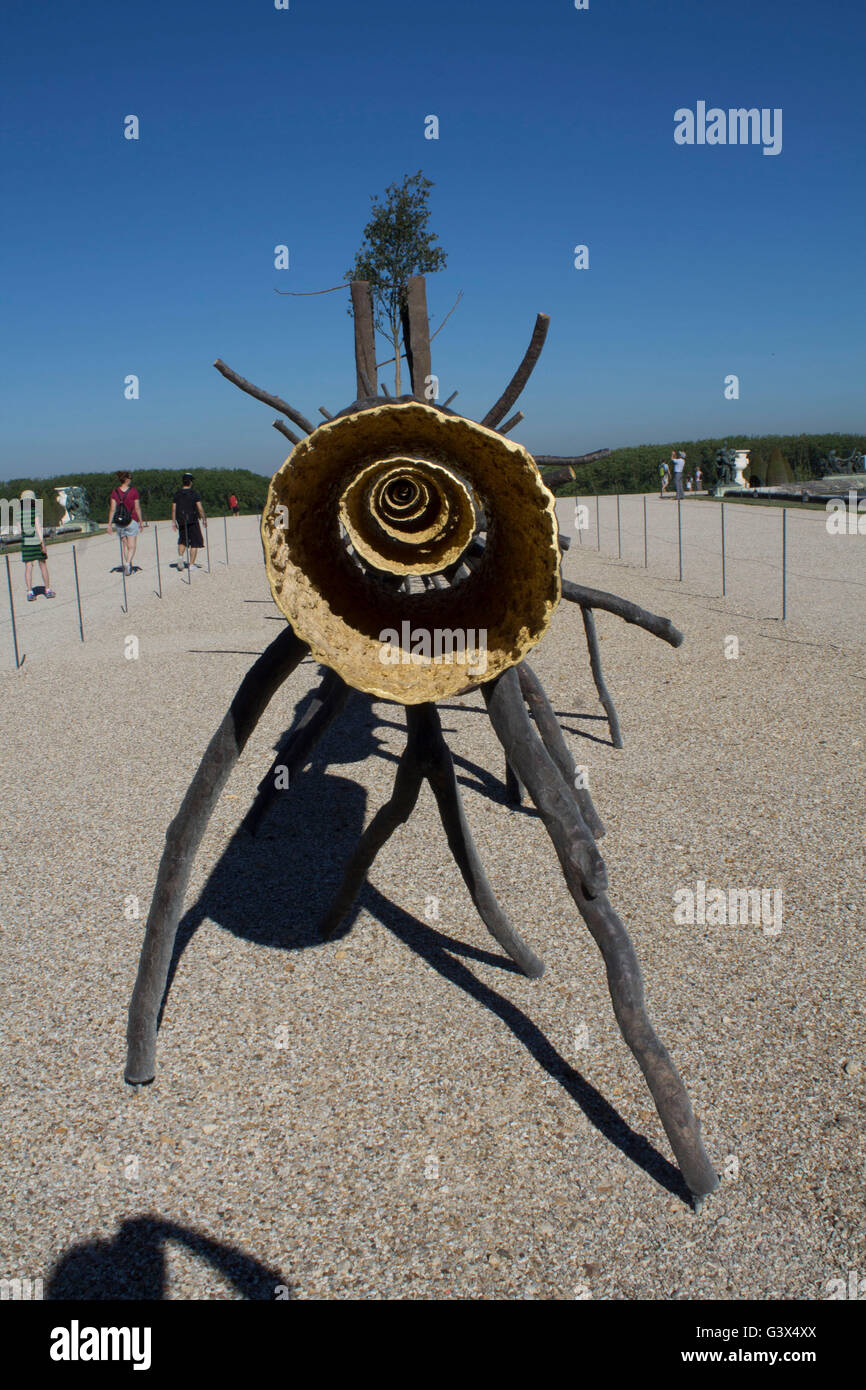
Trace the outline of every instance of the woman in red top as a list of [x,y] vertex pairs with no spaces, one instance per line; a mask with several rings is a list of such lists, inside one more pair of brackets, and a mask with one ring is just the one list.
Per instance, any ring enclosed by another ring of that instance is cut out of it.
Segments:
[[114,526],[121,539],[121,550],[125,573],[131,576],[133,569],[133,561],[137,543],[137,536],[143,521],[140,508],[139,493],[132,485],[131,474],[127,471],[117,471],[118,485],[111,493],[108,529],[110,533],[118,507],[122,505],[129,516],[129,521],[124,525]]

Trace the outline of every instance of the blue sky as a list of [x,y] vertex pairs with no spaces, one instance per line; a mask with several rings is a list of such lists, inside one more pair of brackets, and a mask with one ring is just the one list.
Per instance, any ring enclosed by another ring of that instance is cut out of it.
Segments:
[[[570,0],[438,0],[434,3],[292,0],[286,12],[267,0],[76,4],[6,0],[2,23],[2,448],[0,477],[133,467],[245,466],[269,475],[287,453],[268,408],[239,393],[211,367],[216,356],[318,420],[318,405],[337,411],[355,395],[348,291],[307,298],[279,297],[273,289],[316,290],[340,283],[360,243],[372,195],[420,167],[433,182],[431,224],[450,260],[427,284],[434,329],[461,289],[464,299],[433,345],[442,398],[459,388],[456,406],[477,419],[498,395],[524,351],[538,309],[552,315],[547,346],[521,403],[527,418],[512,435],[540,454],[703,436],[864,428],[864,8],[860,0],[730,0],[723,4],[592,0],[583,12]],[[783,109],[783,151],[767,157],[759,146],[677,146],[673,112],[702,100],[710,106]],[[291,269],[274,270],[274,246],[290,247]],[[124,377],[140,376],[140,400],[124,400]],[[127,114],[140,117],[139,141],[122,138]],[[576,244],[589,246],[589,269],[573,268]],[[424,140],[424,119],[439,116],[439,140]],[[740,399],[723,397],[727,374],[739,376]]]

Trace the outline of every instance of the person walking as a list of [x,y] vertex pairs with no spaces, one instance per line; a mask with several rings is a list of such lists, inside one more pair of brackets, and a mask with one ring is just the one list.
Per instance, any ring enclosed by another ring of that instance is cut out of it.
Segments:
[[660,487],[660,497],[665,496],[670,478],[670,469],[667,461],[662,460],[659,465]]
[[231,513],[235,516],[239,515],[239,504],[237,496],[234,493],[228,496],[228,503]]
[[694,483],[695,491],[698,492],[702,490],[702,472],[699,465],[695,468]]
[[137,489],[133,486],[131,472],[124,470],[117,471],[118,484],[111,492],[108,525],[109,533],[113,527],[120,537],[123,569],[126,575],[132,574],[138,535],[143,521],[140,506],[140,497]]
[[36,595],[32,587],[32,569],[34,561],[39,563],[46,598],[56,597],[55,591],[51,589],[44,538],[36,501],[36,494],[31,490],[24,490],[20,496],[21,504],[21,557],[23,562],[27,601],[35,601]]
[[[173,527],[178,533],[178,569],[193,567],[202,568],[195,562],[198,551],[204,544],[201,526],[207,527],[207,522],[202,505],[200,495],[193,487],[194,478],[192,474],[187,473],[183,475],[181,489],[176,493],[172,502],[171,517]],[[188,558],[183,554],[188,551]]]
[[678,500],[682,499],[684,495],[683,486],[683,475],[685,464],[685,454],[681,451],[674,450],[672,454],[672,463],[675,487]]

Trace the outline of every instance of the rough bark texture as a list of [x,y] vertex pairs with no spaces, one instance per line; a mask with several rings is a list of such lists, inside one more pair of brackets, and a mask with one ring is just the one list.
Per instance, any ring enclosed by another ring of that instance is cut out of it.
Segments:
[[558,721],[540,681],[532,669],[525,660],[517,669],[521,692],[533,716],[544,745],[556,764],[565,782],[572,790],[583,817],[594,838],[604,837],[605,828],[595,809],[589,791],[578,784],[574,761],[568,748]]
[[548,314],[538,313],[529,346],[517,370],[502,395],[496,403],[486,414],[481,423],[491,428],[495,428],[513,406],[525,387],[544,345],[550,321]]
[[304,713],[280,744],[270,770],[258,785],[256,796],[242,823],[242,828],[252,835],[256,834],[262,820],[273,802],[280,793],[276,786],[277,774],[280,769],[285,769],[285,779],[290,787],[297,776],[301,773],[317,743],[346,704],[352,691],[334,671],[328,670]]
[[126,1080],[134,1084],[150,1081],[154,1076],[157,1021],[193,861],[217,800],[248,739],[274,693],[306,655],[308,648],[288,626],[255,662],[241,684],[222,723],[210,741],[178,813],[169,826],[148,919],[128,1020]]
[[213,364],[224,377],[246,393],[261,401],[284,414],[308,434],[313,433],[315,427],[309,420],[293,407],[281,398],[258,387],[232,370],[222,360],[218,359]]
[[273,427],[286,437],[293,445],[300,442],[300,436],[296,435],[282,420],[278,419],[273,421]]
[[404,340],[413,394],[420,401],[426,401],[425,391],[427,379],[432,373],[429,326],[424,276],[410,276],[407,281],[407,295],[404,313]]
[[435,705],[429,704],[411,708],[407,711],[410,731],[416,738],[420,761],[434,793],[449,845],[478,912],[491,934],[528,977],[537,978],[543,974],[544,964],[518,935],[498,903],[475,848],[465,816],[451,756],[442,734],[441,725]]
[[615,1015],[624,1038],[641,1067],[685,1181],[697,1200],[715,1189],[720,1181],[702,1145],[699,1126],[680,1075],[654,1030],[647,1013],[640,967],[627,931],[605,896],[606,884],[598,874],[596,891],[588,892],[580,851],[591,836],[556,768],[534,730],[521,697],[517,671],[510,670],[483,689],[490,717],[506,756],[525,785],[553,841],[569,889],[602,954]]
[[354,341],[356,372],[356,393],[358,397],[377,395],[377,381],[373,309],[369,283],[365,281],[351,281],[351,287],[354,327]]
[[499,428],[498,433],[505,435],[525,418],[523,411],[518,411],[503,424]]
[[392,797],[376,814],[364,832],[333,903],[320,923],[319,932],[324,940],[332,937],[352,905],[378,852],[390,836],[411,815],[424,779],[428,780],[434,793],[448,842],[478,912],[491,934],[527,976],[538,979],[544,971],[544,964],[516,932],[497,901],[476,851],[465,817],[451,757],[444,740],[436,707],[431,703],[407,708],[408,742],[399,763]]
[[684,639],[683,634],[667,619],[651,613],[628,600],[607,592],[594,589],[566,580],[562,580],[562,598],[579,604],[585,608],[596,608],[613,613],[628,623],[639,626],[675,647],[680,646]]
[[614,703],[604,680],[597,634],[592,608],[582,606],[582,614],[589,652],[591,669],[600,700],[607,716],[611,738],[615,748],[622,748],[623,742],[617,713]]

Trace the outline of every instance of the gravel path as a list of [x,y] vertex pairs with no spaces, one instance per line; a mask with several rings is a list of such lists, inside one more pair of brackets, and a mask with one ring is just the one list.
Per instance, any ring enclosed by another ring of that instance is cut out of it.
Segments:
[[[222,797],[196,864],[182,930],[186,942],[164,1012],[155,1084],[134,1090],[122,1082],[126,1012],[165,829],[243,673],[277,631],[252,518],[230,523],[230,561],[185,583],[164,565],[162,601],[146,569],[129,581],[129,614],[121,614],[106,542],[86,542],[86,572],[94,591],[83,645],[56,550],[58,600],[26,607],[23,670],[2,670],[4,840],[0,945],[4,1143],[0,1157],[1,1276],[44,1278],[46,1296],[199,1298],[338,1297],[824,1299],[829,1281],[866,1268],[862,1216],[864,1075],[864,681],[862,604],[834,605],[816,620],[804,589],[786,626],[769,617],[764,571],[723,602],[687,571],[684,583],[575,543],[565,560],[565,576],[621,593],[671,618],[687,635],[678,651],[602,612],[597,617],[607,681],[619,708],[626,748],[612,750],[592,683],[578,610],[563,603],[534,660],[604,820],[612,899],[634,935],[653,1019],[682,1071],[724,1183],[696,1215],[687,1206],[643,1078],[616,1029],[599,955],[566,890],[551,846],[533,813],[502,804],[502,759],[479,697],[446,702],[442,711],[478,848],[512,921],[548,962],[541,982],[515,975],[474,914],[426,788],[414,815],[377,859],[350,932],[323,946],[311,934],[361,826],[388,795],[405,732],[402,708],[358,697],[253,842],[236,832],[278,738],[319,673],[308,661],[274,700]],[[674,924],[674,892],[698,885],[781,891],[781,926]],[[839,538],[830,566],[857,596],[866,540]],[[695,554],[709,547],[718,514],[700,502],[688,512]]]

